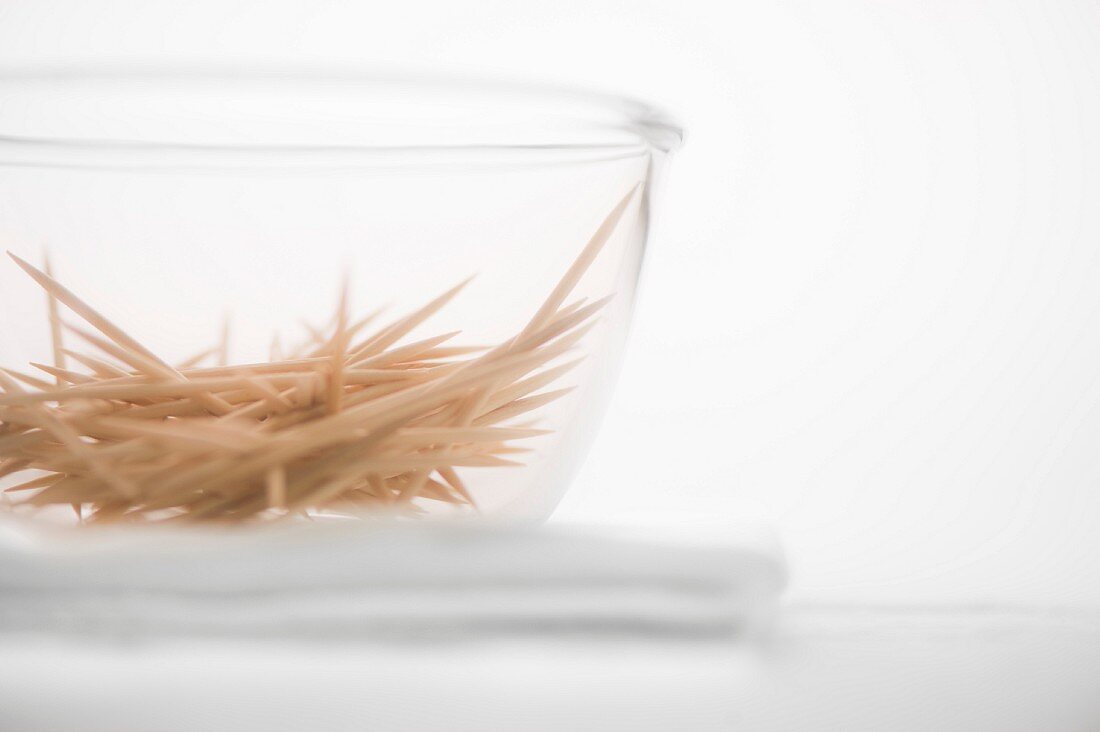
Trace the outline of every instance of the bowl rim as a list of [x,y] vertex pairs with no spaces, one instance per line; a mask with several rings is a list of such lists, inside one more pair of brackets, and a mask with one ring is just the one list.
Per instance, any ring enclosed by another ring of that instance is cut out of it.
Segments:
[[185,154],[190,162],[230,155],[238,159],[277,154],[301,160],[334,154],[367,157],[447,153],[501,155],[513,151],[544,153],[562,152],[575,155],[628,156],[654,151],[669,153],[681,145],[684,131],[665,110],[637,98],[574,87],[497,78],[429,73],[399,73],[350,67],[272,66],[232,67],[208,65],[180,65],[160,66],[145,64],[118,66],[76,66],[11,68],[0,71],[0,86],[24,84],[54,85],[59,89],[69,85],[104,83],[174,85],[240,85],[245,88],[275,85],[303,89],[325,84],[342,85],[361,93],[394,87],[412,90],[426,100],[434,93],[485,95],[503,100],[525,98],[543,103],[562,102],[593,111],[591,118],[578,114],[561,118],[596,133],[627,133],[634,142],[615,141],[518,143],[514,142],[389,144],[263,141],[257,142],[182,141],[169,139],[135,139],[125,136],[58,136],[0,132],[0,167],[29,165],[37,162],[64,168],[70,156],[78,167],[110,167],[96,162],[110,156],[168,161]]

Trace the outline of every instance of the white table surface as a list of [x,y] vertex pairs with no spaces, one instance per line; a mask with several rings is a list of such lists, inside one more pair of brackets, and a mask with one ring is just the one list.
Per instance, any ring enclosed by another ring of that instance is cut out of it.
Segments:
[[1100,730],[1100,613],[1080,609],[966,608],[940,606],[886,607],[801,604],[784,607],[773,632],[758,637],[682,640],[637,637],[529,636],[416,644],[408,643],[181,639],[119,643],[12,634],[0,640],[0,729],[31,732],[41,730],[363,730],[610,729],[633,730]]

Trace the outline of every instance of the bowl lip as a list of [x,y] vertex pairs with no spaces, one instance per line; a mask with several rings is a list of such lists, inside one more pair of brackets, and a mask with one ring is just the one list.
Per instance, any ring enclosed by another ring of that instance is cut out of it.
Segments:
[[[590,124],[592,131],[622,131],[636,136],[642,146],[667,154],[682,145],[683,128],[662,108],[636,98],[575,87],[494,77],[367,70],[357,67],[306,66],[247,66],[134,64],[129,65],[33,66],[0,70],[0,85],[25,83],[68,84],[115,82],[123,83],[271,85],[342,84],[378,90],[388,86],[410,88],[426,95],[436,92],[468,92],[505,98],[523,96],[533,99],[572,101],[611,115],[611,124],[575,114],[567,119]],[[253,143],[185,142],[169,140],[137,140],[118,137],[58,137],[0,133],[0,168],[11,163],[10,154],[26,155],[39,151],[86,153],[187,153],[247,155],[251,153],[330,154],[335,152],[368,154],[449,151],[567,150],[612,151],[640,147],[636,144],[600,142],[540,143],[421,143],[409,145],[354,143]]]

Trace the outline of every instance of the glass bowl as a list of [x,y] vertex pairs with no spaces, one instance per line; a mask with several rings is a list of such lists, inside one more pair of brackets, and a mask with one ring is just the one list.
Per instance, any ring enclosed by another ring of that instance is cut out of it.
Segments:
[[[32,486],[4,493],[4,515],[99,520],[263,519],[289,515],[499,516],[540,521],[551,513],[583,459],[611,390],[626,336],[658,185],[681,132],[652,107],[615,97],[519,85],[326,73],[190,72],[19,73],[0,76],[0,244],[19,258],[0,261],[0,365],[7,368],[0,400],[0,487]],[[315,467],[335,454],[356,478]],[[182,508],[163,498],[170,491],[185,494]]]

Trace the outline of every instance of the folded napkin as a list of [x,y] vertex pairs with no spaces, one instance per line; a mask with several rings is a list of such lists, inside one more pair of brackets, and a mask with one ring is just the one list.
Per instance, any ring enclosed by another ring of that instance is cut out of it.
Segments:
[[586,633],[709,634],[737,632],[765,616],[785,583],[784,564],[773,535],[757,528],[669,522],[653,525],[523,527],[493,524],[389,523],[348,520],[233,529],[144,527],[62,530],[14,522],[0,523],[0,632],[37,631],[117,634],[193,634],[239,636],[315,636],[350,634],[399,638],[480,633]]

